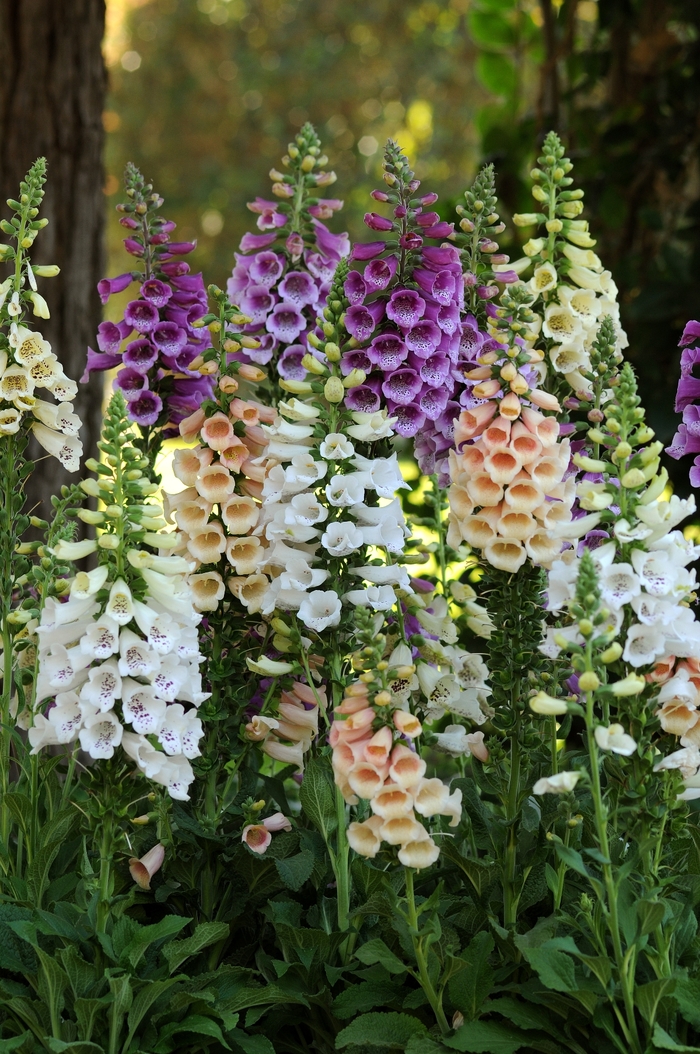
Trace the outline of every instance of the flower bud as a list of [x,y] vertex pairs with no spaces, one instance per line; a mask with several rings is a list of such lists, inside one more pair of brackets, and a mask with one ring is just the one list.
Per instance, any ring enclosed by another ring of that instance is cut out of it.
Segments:
[[105,521],[105,517],[104,513],[86,509],[80,509],[77,514],[78,518],[84,523],[92,525],[102,525]]
[[56,265],[32,265],[32,267],[34,274],[40,277],[50,278],[55,277],[60,273],[60,268]]
[[597,675],[594,671],[585,671],[579,677],[579,688],[583,691],[587,692],[597,690],[600,686],[600,681]]
[[326,366],[311,354],[306,352],[301,361],[301,365],[310,373],[317,375],[323,375],[328,372]]
[[536,185],[532,189],[532,195],[536,201],[543,202],[547,201],[547,194],[545,190],[541,187]]
[[638,674],[630,673],[623,679],[610,686],[610,691],[617,697],[633,696],[641,694],[644,690],[646,686],[646,679]]
[[627,489],[635,489],[643,485],[646,481],[644,474],[639,468],[633,468],[624,473],[620,480],[621,486]]
[[326,344],[324,349],[326,356],[329,361],[334,363],[340,361],[341,354],[339,346],[334,342],[326,342]]
[[551,233],[558,233],[562,231],[563,227],[563,222],[559,219],[553,219],[547,221],[545,225],[548,232]]
[[525,227],[538,225],[540,223],[544,220],[544,216],[539,213],[515,213],[512,218],[515,225],[519,227]]
[[345,389],[350,389],[363,384],[366,379],[366,374],[363,370],[355,368],[343,379],[342,383]]
[[620,643],[615,640],[600,656],[601,661],[606,665],[618,660],[622,654],[623,649]]
[[326,382],[324,388],[324,396],[329,403],[336,404],[340,403],[344,399],[345,391],[343,383],[338,376],[330,376]]
[[528,705],[533,712],[541,715],[550,716],[557,716],[566,714],[568,710],[568,706],[565,700],[552,697],[543,691],[539,691],[536,695],[531,698]]
[[[305,381],[301,381],[293,379],[285,380],[283,379],[278,382],[280,388],[293,394],[310,394],[313,390],[311,383]],[[342,382],[337,378],[331,378],[328,380],[337,380],[342,388]],[[337,402],[342,401],[338,398]]]
[[101,534],[97,541],[98,546],[103,549],[114,550],[119,549],[119,539],[116,535],[110,534]]

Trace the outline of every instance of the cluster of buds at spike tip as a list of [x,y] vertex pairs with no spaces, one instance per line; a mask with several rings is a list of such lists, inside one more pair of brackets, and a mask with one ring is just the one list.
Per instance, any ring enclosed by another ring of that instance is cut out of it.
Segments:
[[385,660],[386,635],[379,631],[370,613],[359,608],[357,637],[363,646],[353,656],[353,668],[361,672],[357,680],[347,685],[341,703],[335,707],[329,740],[333,750],[334,781],[350,806],[369,801],[370,818],[350,823],[347,834],[350,846],[361,856],[374,859],[384,843],[398,848],[398,859],[403,865],[420,869],[430,866],[439,857],[439,848],[423,821],[438,816],[449,817],[450,826],[457,826],[461,816],[461,790],[453,791],[438,778],[426,778],[427,765],[415,747],[422,730],[421,721],[407,708],[395,708],[390,685],[397,677],[410,678],[416,670],[412,664],[406,665],[400,647]]
[[97,477],[80,485],[85,493],[101,500],[105,510],[92,514],[79,509],[78,517],[101,526],[96,541],[75,542],[60,540],[51,549],[58,560],[78,560],[97,550],[99,563],[91,572],[78,572],[69,581],[69,602],[59,604],[51,595],[45,600],[37,629],[39,669],[36,691],[37,705],[27,734],[34,754],[47,746],[77,742],[94,760],[120,758],[123,776],[134,767],[149,779],[166,787],[172,797],[185,800],[194,776],[190,760],[198,756],[203,728],[196,710],[209,695],[202,691],[197,627],[201,617],[195,610],[185,576],[192,566],[181,557],[167,554],[174,536],[166,534],[162,508],[151,499],[157,487],[144,472],[148,465],[128,431],[126,402],[117,392],[109,405],[100,446],[106,462],[88,462]]
[[465,298],[465,308],[474,315],[480,323],[484,322],[485,314],[484,305],[499,295],[499,285],[514,283],[518,280],[517,269],[507,267],[510,257],[500,252],[496,238],[506,229],[496,210],[495,177],[493,164],[489,164],[481,170],[471,188],[464,192],[466,206],[458,205],[456,211],[460,217],[459,232],[455,234],[454,241],[460,248],[464,270]]
[[275,169],[270,172],[274,200],[257,199],[247,207],[258,216],[257,224],[260,234],[244,234],[228,286],[229,294],[241,307],[250,320],[238,327],[242,334],[256,337],[257,346],[248,345],[239,337],[242,347],[236,354],[240,361],[269,366],[284,381],[303,381],[307,368],[303,360],[314,357],[309,338],[314,330],[314,317],[323,311],[335,267],[351,251],[347,233],[336,235],[323,223],[344,206],[341,200],[318,197],[319,190],[335,182],[335,173],[324,170],[328,162],[314,128],[307,122],[299,132],[283,160],[284,173]]
[[208,330],[197,324],[207,311],[207,296],[201,274],[191,274],[189,264],[179,258],[194,251],[196,242],[172,242],[171,234],[177,224],[160,216],[163,199],[130,162],[125,171],[125,202],[117,205],[121,223],[130,233],[124,241],[125,250],[140,262],[136,269],[97,283],[103,304],[135,283],[139,284],[139,295],[127,303],[120,322],[103,321],[98,328],[97,339],[98,352],[89,347],[83,381],[87,380],[91,372],[119,368],[115,384],[123,393],[128,405],[128,417],[144,431],[162,430],[163,439],[176,435],[178,423],[213,393],[212,380],[192,365],[211,344]]
[[[0,220],[0,229],[11,238],[11,243],[0,246],[0,260],[13,266],[15,272],[0,283],[0,437],[17,434],[22,426],[30,428],[38,443],[70,472],[79,469],[82,445],[78,435],[81,424],[71,402],[77,393],[77,385],[65,375],[61,364],[48,341],[28,326],[25,316],[28,311],[41,318],[49,318],[48,305],[37,289],[36,276],[53,277],[60,271],[56,266],[32,267],[29,251],[38,233],[49,221],[37,218],[44,191],[47,164],[41,157],[32,166],[20,186],[19,200],[8,199],[8,206],[15,211],[10,220]],[[54,397],[56,403],[40,398],[41,389]]]
[[533,195],[542,208],[540,212],[514,215],[514,223],[522,227],[544,226],[543,234],[530,239],[522,249],[535,268],[527,286],[537,299],[538,319],[543,356],[548,367],[557,375],[561,375],[575,394],[571,408],[576,408],[577,399],[590,399],[591,347],[599,320],[607,315],[613,319],[615,349],[620,353],[627,345],[627,337],[621,327],[616,285],[593,249],[596,243],[589,233],[587,221],[581,219],[583,190],[572,188],[572,165],[558,136],[552,132],[546,137],[538,164],[531,172]]

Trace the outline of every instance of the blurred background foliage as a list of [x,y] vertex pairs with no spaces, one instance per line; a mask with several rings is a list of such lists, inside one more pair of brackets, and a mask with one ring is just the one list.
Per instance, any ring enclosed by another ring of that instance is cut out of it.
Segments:
[[[672,413],[678,363],[677,341],[685,321],[699,313],[697,291],[700,260],[700,3],[696,0],[307,0],[108,0],[107,60],[112,90],[103,120],[108,137],[106,199],[115,205],[125,162],[132,159],[167,197],[166,214],[178,222],[180,237],[200,240],[192,265],[203,268],[206,281],[222,281],[230,270],[240,235],[254,223],[244,204],[256,196],[269,197],[269,172],[300,125],[308,118],[317,126],[339,180],[329,193],[347,203],[333,226],[363,238],[362,216],[378,176],[382,146],[388,135],[399,139],[428,188],[439,192],[444,209],[454,203],[484,161],[495,162],[503,216],[532,209],[526,182],[539,140],[552,127],[566,139],[600,255],[620,286],[623,318],[651,422],[666,443],[679,419]],[[119,225],[109,219],[111,274],[123,270]],[[687,490],[687,465],[668,464],[678,493]],[[505,247],[519,256],[517,243]],[[510,236],[525,240],[528,230]]]

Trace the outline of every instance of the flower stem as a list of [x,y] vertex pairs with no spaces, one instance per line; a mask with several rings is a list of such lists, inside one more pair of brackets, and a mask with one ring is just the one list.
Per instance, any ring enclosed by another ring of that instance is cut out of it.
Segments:
[[111,876],[113,849],[113,818],[111,812],[107,811],[102,820],[101,827],[99,889],[99,897],[97,907],[97,917],[96,930],[98,934],[106,932],[106,926],[110,911],[111,897]]
[[424,939],[420,935],[415,899],[414,888],[413,869],[405,867],[406,897],[408,911],[408,923],[415,957],[418,968],[418,979],[434,1013],[443,1036],[451,1030],[442,1005],[442,995],[436,992],[429,973],[427,960],[424,947]]

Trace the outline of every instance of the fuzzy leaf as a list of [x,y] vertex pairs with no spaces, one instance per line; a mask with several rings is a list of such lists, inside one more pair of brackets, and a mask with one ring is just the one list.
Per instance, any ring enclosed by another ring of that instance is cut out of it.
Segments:
[[199,924],[191,936],[182,940],[170,942],[164,946],[162,953],[168,964],[169,972],[173,973],[185,960],[197,954],[203,949],[220,940],[224,939],[228,936],[230,929],[229,924],[217,922]]
[[467,1023],[457,1030],[454,1036],[448,1038],[443,1041],[447,1047],[453,1050],[475,1054],[514,1054],[524,1046],[528,1046],[531,1037],[515,1028],[496,1022],[478,1020]]
[[653,1045],[656,1050],[677,1052],[675,1054],[700,1054],[700,1047],[692,1046],[688,1046],[677,1042],[657,1023],[654,1028],[652,1039]]
[[494,973],[488,961],[489,956],[494,947],[494,939],[485,931],[478,932],[460,957],[468,965],[449,980],[448,993],[451,1004],[462,1013],[468,1021],[476,1017],[481,1005],[491,990]]
[[360,1016],[336,1036],[336,1049],[340,1050],[352,1044],[392,1049],[397,1047],[403,1052],[410,1038],[419,1033],[425,1033],[425,1026],[418,1019],[408,1015],[394,1012],[384,1013],[371,1013]]
[[545,986],[555,991],[562,992],[574,992],[578,987],[575,976],[575,965],[573,960],[552,941],[547,941],[541,947],[524,950],[525,956]]
[[635,1003],[645,1021],[651,1025],[656,1018],[659,1002],[663,997],[672,993],[676,983],[673,978],[663,978],[641,985],[636,986],[633,993]]
[[389,982],[364,981],[359,984],[347,986],[333,1002],[333,1010],[338,1018],[349,1018],[356,1014],[369,1011],[378,1006],[385,1006],[401,997],[402,991],[400,984],[394,985]]
[[243,1050],[244,1054],[275,1054],[275,1050],[270,1040],[261,1034],[249,1035],[238,1029],[236,1029],[229,1034],[229,1038],[239,1047]]
[[644,936],[652,932],[663,920],[665,913],[665,908],[664,903],[641,900],[636,902],[636,909],[639,920],[640,930],[640,936]]
[[309,850],[303,849],[296,855],[282,859],[274,860],[280,878],[286,887],[296,892],[299,891],[312,874],[315,862],[314,854]]
[[379,962],[388,972],[397,974],[406,972],[407,968],[404,964],[388,947],[381,938],[376,938],[361,946],[355,953],[355,957],[359,959],[364,965],[372,965]]
[[695,977],[677,979],[673,996],[680,1009],[683,1018],[696,1028],[700,1030],[700,979]]
[[337,815],[335,801],[335,794],[332,782],[329,763],[322,758],[313,758],[305,767],[304,778],[299,791],[300,800],[304,813],[319,831],[326,842],[337,826]]
[[25,1031],[22,1035],[5,1039],[0,1041],[0,1054],[9,1054],[19,1048],[28,1040],[32,1039],[32,1033],[29,1031]]

